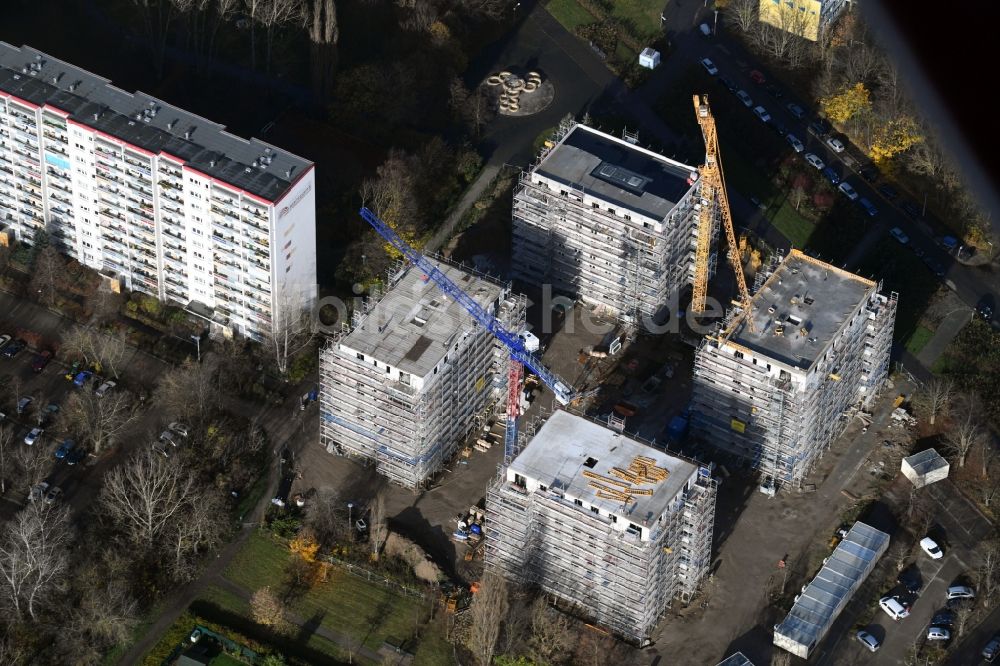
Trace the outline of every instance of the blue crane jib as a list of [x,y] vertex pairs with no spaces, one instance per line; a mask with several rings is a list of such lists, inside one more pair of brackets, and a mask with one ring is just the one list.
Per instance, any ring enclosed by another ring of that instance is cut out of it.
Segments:
[[553,392],[559,403],[565,405],[572,401],[575,397],[570,386],[542,365],[538,358],[526,349],[520,337],[504,328],[500,321],[458,286],[434,264],[404,241],[394,230],[367,207],[362,207],[359,214],[384,238],[416,266],[446,294],[462,305],[465,310],[481,325],[504,344],[510,354],[511,358],[527,367],[539,377]]

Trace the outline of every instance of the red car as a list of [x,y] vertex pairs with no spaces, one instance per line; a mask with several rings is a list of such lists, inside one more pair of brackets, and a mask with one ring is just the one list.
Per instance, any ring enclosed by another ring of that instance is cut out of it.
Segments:
[[755,84],[762,85],[766,82],[766,78],[761,72],[757,70],[752,70],[749,75],[751,79]]
[[36,373],[41,373],[53,357],[53,353],[48,350],[43,350],[35,356],[32,366],[32,370]]

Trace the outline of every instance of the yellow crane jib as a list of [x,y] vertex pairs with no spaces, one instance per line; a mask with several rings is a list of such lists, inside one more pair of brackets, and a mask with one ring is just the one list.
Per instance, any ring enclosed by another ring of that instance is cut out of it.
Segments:
[[716,126],[709,104],[707,95],[695,95],[693,99],[697,122],[701,128],[706,151],[705,164],[698,168],[700,179],[700,204],[695,259],[696,263],[691,310],[696,313],[704,312],[707,295],[710,247],[716,212],[721,218],[726,234],[728,258],[736,276],[741,306],[740,317],[745,317],[750,332],[756,332],[751,313],[751,299],[743,271],[723,174]]

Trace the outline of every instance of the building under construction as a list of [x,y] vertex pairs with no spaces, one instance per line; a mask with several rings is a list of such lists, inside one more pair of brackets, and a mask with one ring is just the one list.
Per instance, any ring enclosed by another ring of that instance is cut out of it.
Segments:
[[[378,471],[402,486],[416,488],[433,475],[451,456],[477,420],[505,391],[509,356],[489,331],[477,324],[461,305],[448,298],[416,267],[394,273],[389,280],[390,287],[383,297],[370,299],[354,313],[353,326],[328,340],[320,353],[321,443],[331,452],[374,460]],[[525,299],[511,292],[509,286],[467,269],[435,262],[452,281],[513,331],[524,327]]]
[[673,597],[690,598],[707,572],[711,557],[716,488],[708,469],[648,446],[600,423],[559,410],[549,418],[491,488],[487,497],[487,562],[519,583],[535,584],[621,637],[640,643],[647,642],[657,622]]
[[[512,276],[533,285],[551,285],[554,291],[569,294],[626,320],[660,313],[673,296],[693,280],[698,221],[698,170],[583,125],[564,124],[535,166],[521,176],[513,206]],[[717,235],[717,223],[711,234]]]
[[882,295],[876,283],[792,250],[761,284],[751,300],[752,328],[745,317],[734,318],[720,334],[707,336],[695,355],[692,431],[709,444],[748,461],[773,483],[800,483],[813,464],[841,432],[855,409],[867,409],[887,378],[897,298],[897,294]]

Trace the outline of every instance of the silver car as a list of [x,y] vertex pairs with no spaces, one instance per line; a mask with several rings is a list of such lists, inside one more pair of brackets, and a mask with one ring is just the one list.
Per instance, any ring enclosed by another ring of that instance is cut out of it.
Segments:
[[870,652],[876,652],[880,647],[880,642],[874,635],[864,630],[859,630],[856,635],[857,640],[863,644]]

